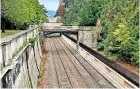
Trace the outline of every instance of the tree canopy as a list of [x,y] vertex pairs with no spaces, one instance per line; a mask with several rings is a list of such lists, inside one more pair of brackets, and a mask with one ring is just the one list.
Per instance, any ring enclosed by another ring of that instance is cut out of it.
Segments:
[[[11,24],[13,26],[17,28],[24,28],[30,24],[37,23],[39,24],[40,23],[43,21],[46,21],[47,19],[47,17],[45,11],[46,11],[44,7],[44,6],[39,4],[38,0],[1,0],[1,9],[2,21],[2,25],[7,24],[7,22]],[[4,26],[3,28],[5,28]]]
[[84,25],[95,26],[98,17],[101,18],[102,27],[102,31],[101,36],[98,40],[97,46],[98,50],[104,50],[104,51],[107,56],[110,55],[110,54],[115,56],[116,57],[122,57],[128,62],[129,62],[134,65],[138,65],[140,61],[139,60],[139,48],[138,44],[139,36],[139,0],[71,0],[68,5],[65,9],[64,22],[65,25]]

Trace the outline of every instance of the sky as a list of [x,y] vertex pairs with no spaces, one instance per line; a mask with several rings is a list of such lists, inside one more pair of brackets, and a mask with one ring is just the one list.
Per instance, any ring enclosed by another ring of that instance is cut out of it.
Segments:
[[46,8],[48,10],[58,11],[57,10],[59,2],[58,0],[39,0],[39,1],[41,5],[43,4]]

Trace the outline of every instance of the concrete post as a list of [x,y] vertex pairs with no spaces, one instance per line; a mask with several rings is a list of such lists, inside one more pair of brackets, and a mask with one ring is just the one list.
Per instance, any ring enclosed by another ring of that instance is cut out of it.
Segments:
[[79,30],[77,33],[77,51],[79,48]]
[[1,46],[2,55],[2,59],[1,62],[3,67],[7,66],[6,65],[5,62],[6,64],[6,53],[7,49],[6,51],[6,45],[4,44],[5,45]]
[[62,33],[60,33],[60,38],[62,35]]

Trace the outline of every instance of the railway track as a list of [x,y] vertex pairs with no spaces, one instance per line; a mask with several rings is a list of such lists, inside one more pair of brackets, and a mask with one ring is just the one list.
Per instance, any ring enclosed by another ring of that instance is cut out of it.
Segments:
[[[135,75],[129,71],[121,67],[121,66],[110,61],[108,59],[92,50],[88,47],[81,43],[79,43],[79,47],[77,51],[77,41],[69,36],[65,34],[64,34],[60,37],[53,37],[49,38],[49,37],[46,38],[48,45],[46,45],[46,50],[48,50],[48,55],[52,55],[48,57],[48,61],[47,68],[45,69],[49,69],[46,75],[47,75],[48,81],[46,81],[47,88],[51,88],[55,87],[60,88],[85,88],[138,88],[139,84],[138,83],[138,76]],[[55,75],[51,75],[48,73],[51,73]]]
[[[111,81],[109,82],[113,82],[114,86],[118,87],[117,86],[124,88],[124,87],[127,88],[135,88],[139,87],[139,76],[138,76],[126,69],[120,65],[110,60],[104,56],[98,53],[85,45],[81,43],[79,43],[79,48],[77,52],[78,52],[82,55],[81,56],[85,57],[87,61],[90,61],[88,62],[92,65],[102,74],[108,79]],[[74,48],[77,49],[77,44],[76,46],[77,41],[71,37],[66,34],[63,34],[62,37],[64,40]]]

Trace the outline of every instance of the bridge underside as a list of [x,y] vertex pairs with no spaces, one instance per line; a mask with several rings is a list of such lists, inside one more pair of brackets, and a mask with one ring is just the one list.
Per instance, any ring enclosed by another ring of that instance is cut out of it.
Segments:
[[47,54],[47,58],[45,67],[46,70],[44,79],[45,81],[43,85],[44,88],[114,88],[114,86],[106,79],[94,68],[75,50],[67,43],[61,38],[59,37],[53,37],[51,38],[46,38],[45,41],[45,45],[44,43],[45,48],[48,53]]

